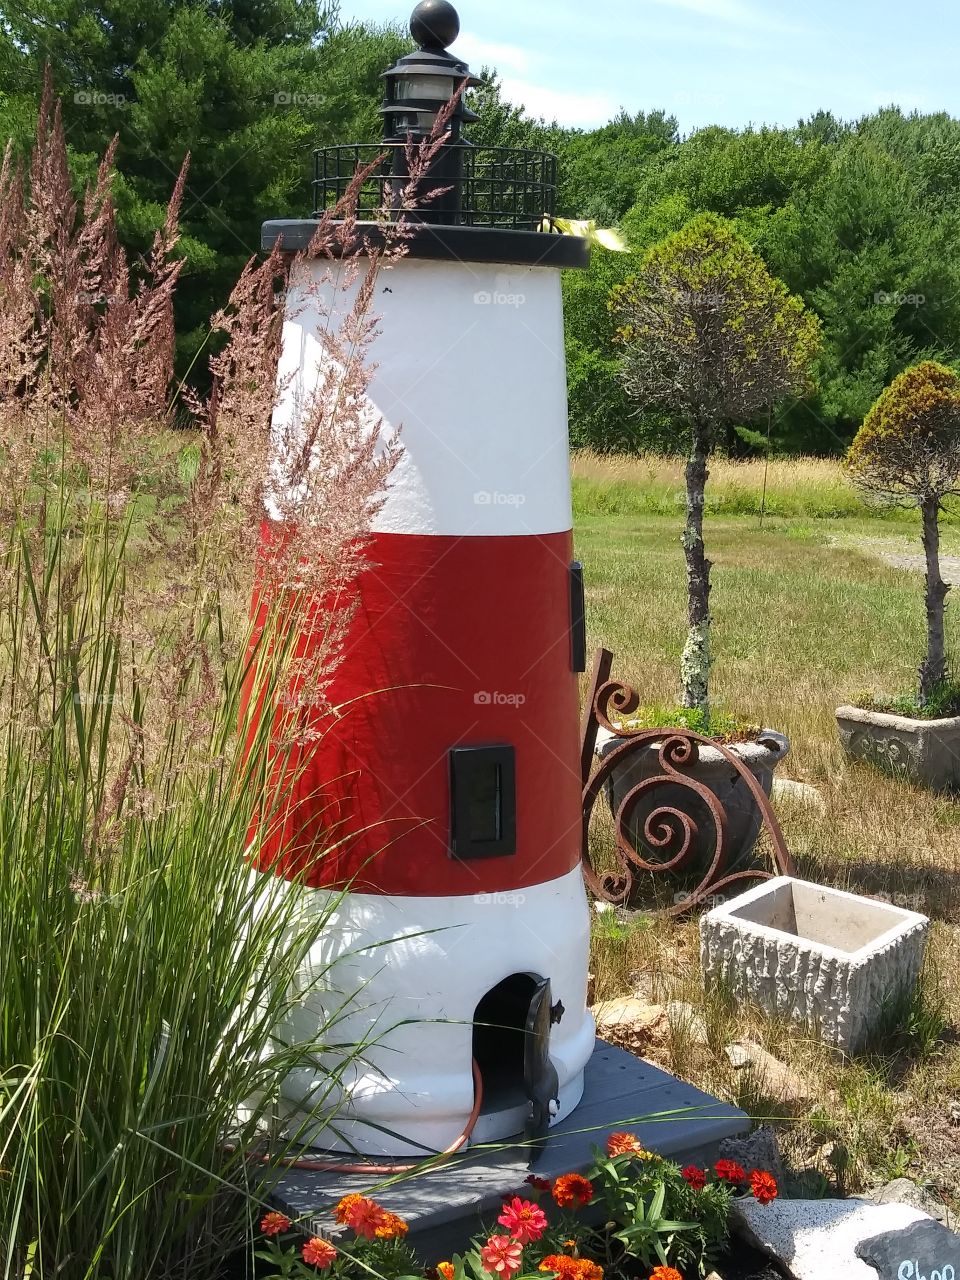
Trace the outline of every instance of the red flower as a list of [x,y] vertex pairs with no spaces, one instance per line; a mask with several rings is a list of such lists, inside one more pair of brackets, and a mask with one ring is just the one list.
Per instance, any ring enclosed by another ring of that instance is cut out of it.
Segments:
[[707,1179],[706,1171],[696,1166],[690,1165],[682,1169],[682,1176],[693,1189],[698,1191],[703,1189],[706,1185]]
[[320,1269],[326,1269],[332,1264],[337,1255],[337,1250],[330,1242],[320,1237],[313,1237],[302,1247],[302,1255],[305,1262]]
[[453,1263],[449,1261],[442,1261],[437,1264],[436,1269],[439,1276],[444,1280],[453,1280],[456,1273],[455,1268]]
[[504,1203],[502,1212],[496,1221],[507,1229],[510,1235],[522,1244],[533,1243],[541,1237],[548,1225],[545,1212],[533,1202],[515,1197]]
[[727,1159],[720,1159],[714,1166],[715,1173],[720,1180],[727,1181],[734,1184],[741,1184],[746,1181],[746,1174],[743,1168],[737,1162]]
[[491,1235],[480,1252],[482,1266],[484,1270],[504,1280],[509,1280],[509,1277],[522,1268],[522,1243],[506,1235]]
[[593,1188],[591,1183],[586,1177],[573,1173],[559,1176],[554,1183],[552,1192],[555,1202],[562,1208],[577,1208],[588,1204],[593,1196]]
[[776,1198],[778,1193],[778,1188],[775,1178],[769,1172],[755,1169],[749,1175],[750,1186],[755,1199],[762,1205],[766,1205]]
[[551,1184],[549,1180],[541,1178],[535,1175],[530,1175],[525,1179],[525,1183],[529,1185],[535,1190],[545,1192],[551,1191]]
[[607,1140],[607,1151],[609,1156],[614,1157],[622,1155],[642,1153],[646,1150],[634,1134],[627,1132],[616,1132],[610,1134]]
[[267,1236],[276,1236],[290,1229],[291,1221],[287,1216],[279,1212],[273,1211],[266,1214],[260,1222],[260,1231]]
[[374,1201],[361,1195],[354,1193],[342,1198],[335,1208],[335,1220],[339,1223],[347,1225],[358,1235],[370,1239],[376,1238],[379,1231],[389,1226],[394,1215],[390,1215]]
[[648,1280],[684,1280],[682,1274],[674,1268],[669,1266],[658,1266],[651,1274]]

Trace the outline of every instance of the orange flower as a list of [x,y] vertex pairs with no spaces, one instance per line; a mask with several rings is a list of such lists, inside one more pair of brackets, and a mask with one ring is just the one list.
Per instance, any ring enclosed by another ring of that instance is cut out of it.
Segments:
[[455,1268],[452,1262],[448,1261],[440,1261],[435,1268],[442,1280],[454,1280],[455,1272]]
[[775,1178],[769,1172],[755,1169],[749,1174],[749,1181],[754,1197],[760,1204],[765,1205],[777,1197],[778,1187]]
[[588,1259],[571,1257],[566,1255],[548,1255],[541,1262],[538,1269],[545,1272],[554,1272],[560,1280],[603,1280],[603,1269],[596,1263]]
[[332,1264],[337,1255],[337,1250],[330,1242],[320,1237],[313,1237],[302,1247],[302,1255],[305,1262],[320,1269],[326,1269]]
[[627,1132],[616,1132],[610,1134],[607,1140],[607,1152],[609,1156],[614,1157],[624,1155],[641,1153],[646,1150],[634,1134]]
[[402,1239],[407,1233],[409,1229],[407,1222],[398,1215],[392,1212],[384,1210],[382,1223],[375,1230],[375,1237],[382,1239]]
[[581,1207],[589,1203],[593,1195],[593,1188],[591,1182],[585,1177],[579,1174],[571,1173],[558,1177],[554,1183],[552,1192],[555,1202],[562,1208],[574,1208]]
[[669,1266],[658,1266],[651,1274],[649,1280],[683,1280],[682,1274],[674,1268]]
[[578,1260],[565,1255],[546,1255],[539,1265],[538,1270],[542,1272],[553,1272],[562,1280],[576,1280],[576,1264]]
[[483,1269],[502,1280],[508,1280],[516,1272],[522,1269],[522,1246],[520,1242],[506,1235],[491,1235],[480,1251],[481,1262]]
[[260,1231],[267,1236],[276,1236],[288,1230],[291,1226],[291,1220],[283,1213],[273,1211],[267,1213],[260,1222]]
[[348,1214],[354,1206],[365,1200],[365,1197],[356,1193],[345,1195],[335,1207],[335,1221],[342,1225],[346,1225],[348,1221]]
[[[358,1235],[373,1240],[381,1229],[390,1227],[390,1219],[397,1215],[391,1215],[374,1201],[364,1196],[354,1193],[340,1199],[335,1210],[335,1220],[339,1223],[347,1225]],[[387,1238],[393,1238],[394,1231],[390,1231]]]

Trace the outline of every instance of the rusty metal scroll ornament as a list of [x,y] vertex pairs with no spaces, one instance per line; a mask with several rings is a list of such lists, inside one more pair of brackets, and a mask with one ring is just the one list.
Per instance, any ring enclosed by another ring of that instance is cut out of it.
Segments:
[[[771,878],[771,872],[756,867],[728,874],[727,814],[714,792],[693,776],[702,744],[717,750],[741,777],[758,808],[762,825],[770,837],[777,874],[795,875],[795,866],[764,790],[748,767],[727,747],[697,732],[681,728],[625,729],[618,722],[639,708],[639,696],[631,687],[610,678],[613,654],[600,648],[595,657],[592,681],[584,707],[581,729],[581,769],[583,788],[582,866],[587,888],[597,897],[617,906],[631,903],[637,891],[636,873],[692,875],[700,880],[661,911],[667,915],[683,915],[705,899],[744,882]],[[614,813],[617,871],[598,874],[591,863],[588,838],[595,804],[619,766],[637,752],[657,746],[660,772],[633,785],[617,803]],[[705,811],[714,827],[715,843],[709,865],[702,873],[695,870],[698,825],[690,810],[676,803],[677,787],[697,798],[690,807]],[[662,861],[643,857],[629,831],[630,820],[641,799],[646,799],[665,786],[673,788],[673,802],[654,806],[642,821],[642,842],[649,850],[663,853]],[[602,727],[620,741],[597,764],[594,760],[598,732]]]

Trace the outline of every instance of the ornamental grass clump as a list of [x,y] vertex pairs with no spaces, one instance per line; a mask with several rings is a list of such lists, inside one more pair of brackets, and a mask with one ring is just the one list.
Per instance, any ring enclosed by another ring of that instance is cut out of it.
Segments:
[[[275,1032],[304,997],[303,963],[332,911],[302,912],[298,885],[250,869],[295,779],[301,705],[324,699],[350,609],[326,610],[317,599],[348,603],[363,563],[365,536],[397,458],[397,444],[378,445],[365,394],[374,327],[369,308],[377,271],[403,250],[401,229],[383,250],[358,258],[354,204],[364,173],[320,223],[306,257],[329,257],[351,290],[340,332],[318,333],[330,356],[326,380],[300,397],[296,413],[272,425],[282,311],[276,299],[304,259],[250,261],[214,325],[220,336],[209,397],[192,400],[194,429],[173,431],[173,295],[178,276],[178,214],[188,178],[184,166],[146,262],[129,264],[116,239],[109,150],[80,206],[72,192],[60,112],[47,83],[27,182],[6,153],[0,175],[0,1152],[0,1275],[77,1280],[215,1280],[231,1250],[253,1239],[247,1215],[270,1187],[265,1155],[283,1154],[295,1134],[278,1138],[277,1089],[284,1075],[333,1043],[338,1059],[313,1101],[318,1110],[338,1096],[340,1076],[365,1046],[339,1044],[336,1016],[306,1045],[285,1044]],[[308,657],[298,651],[297,638],[307,624],[327,641]],[[426,145],[411,160],[411,191],[431,153]],[[261,541],[266,517],[284,520],[284,536]],[[256,586],[261,604],[253,629],[249,602]]]
[[845,465],[852,480],[865,493],[886,502],[919,509],[925,564],[926,650],[919,669],[915,711],[928,715],[956,714],[960,707],[960,690],[949,689],[944,619],[948,586],[943,580],[940,563],[940,518],[946,498],[960,494],[960,376],[953,370],[935,361],[925,361],[904,371],[883,391],[865,419],[848,452]]
[[639,408],[664,409],[685,433],[689,449],[685,475],[686,522],[682,538],[688,585],[688,634],[681,660],[681,706],[698,710],[709,725],[710,624],[711,563],[704,552],[703,519],[709,456],[727,427],[748,424],[762,411],[790,397],[802,397],[811,387],[811,370],[820,345],[820,321],[768,271],[762,259],[728,221],[713,214],[702,214],[650,249],[638,273],[614,289],[609,303],[617,321],[616,341],[621,351],[621,378],[628,395]]

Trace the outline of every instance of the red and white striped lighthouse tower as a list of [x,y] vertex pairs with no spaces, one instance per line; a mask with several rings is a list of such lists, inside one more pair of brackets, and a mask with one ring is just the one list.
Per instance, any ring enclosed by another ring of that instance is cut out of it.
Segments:
[[[560,269],[587,265],[584,241],[538,230],[553,202],[552,157],[472,148],[457,136],[467,113],[461,105],[439,166],[451,191],[424,209],[406,255],[392,266],[376,299],[379,327],[368,399],[389,435],[402,423],[402,454],[375,524],[355,614],[330,698],[350,710],[322,734],[301,782],[295,820],[300,845],[316,826],[316,858],[309,879],[321,904],[332,890],[347,888],[311,964],[333,967],[331,989],[310,995],[286,1033],[307,1040],[348,994],[355,998],[336,1028],[337,1041],[365,1044],[363,1063],[348,1068],[330,1128],[318,1121],[308,1135],[320,1147],[391,1156],[443,1149],[461,1133],[474,1104],[474,1061],[483,1080],[483,1107],[472,1136],[481,1141],[541,1130],[578,1104],[595,1030],[586,1006],[589,918],[580,868],[581,826],[577,670],[582,668],[582,591],[573,559]],[[386,72],[385,137],[401,156],[408,131],[421,136],[470,71],[446,50],[460,30],[456,13],[445,0],[424,0],[410,24],[420,48]],[[314,386],[325,357],[316,333],[338,303],[322,262],[311,279],[291,280],[280,375],[290,381],[278,414],[293,414],[302,389]],[[265,223],[263,244],[296,248],[310,240],[315,222]],[[282,1091],[293,1109],[308,1107],[322,1079],[306,1067],[289,1075]]]

